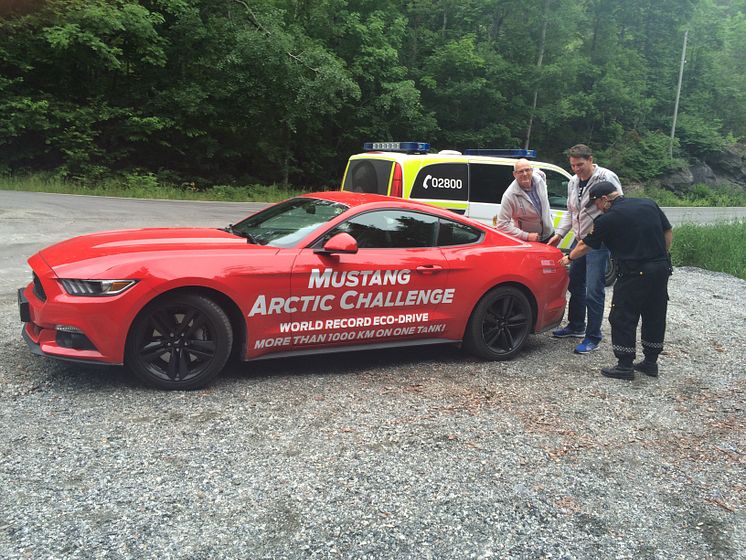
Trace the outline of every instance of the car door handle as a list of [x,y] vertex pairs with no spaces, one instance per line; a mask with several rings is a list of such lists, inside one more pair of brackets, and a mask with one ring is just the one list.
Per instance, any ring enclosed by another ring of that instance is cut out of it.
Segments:
[[428,274],[436,273],[444,269],[439,265],[421,265],[416,267],[416,271],[419,273]]

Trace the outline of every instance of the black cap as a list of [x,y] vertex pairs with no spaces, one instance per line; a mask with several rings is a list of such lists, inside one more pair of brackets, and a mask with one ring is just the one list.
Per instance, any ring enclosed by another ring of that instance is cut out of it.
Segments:
[[600,181],[592,186],[589,191],[589,200],[585,207],[588,208],[593,205],[594,201],[599,198],[617,191],[617,187],[612,183],[608,181]]

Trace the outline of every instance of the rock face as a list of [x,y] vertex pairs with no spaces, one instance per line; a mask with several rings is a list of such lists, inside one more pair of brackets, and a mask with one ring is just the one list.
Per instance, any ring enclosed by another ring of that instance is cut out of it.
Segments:
[[699,161],[687,168],[674,171],[660,178],[661,186],[678,193],[686,192],[693,184],[703,184],[714,187],[723,186],[740,186],[746,190],[746,144],[737,144],[721,152],[714,153],[708,156],[705,161]]
[[679,194],[685,191],[689,187],[694,184],[694,178],[693,174],[689,168],[682,169],[672,172],[660,178],[661,185],[669,190]]
[[746,185],[746,144],[738,144],[722,152],[718,152],[707,159],[713,169],[717,169],[720,174],[728,177],[734,182],[744,185]]

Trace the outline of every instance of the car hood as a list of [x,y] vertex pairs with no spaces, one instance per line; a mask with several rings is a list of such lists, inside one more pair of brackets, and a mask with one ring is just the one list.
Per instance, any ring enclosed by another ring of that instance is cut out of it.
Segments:
[[[205,228],[151,228],[127,230],[109,231],[76,237],[53,245],[40,251],[39,256],[53,269],[69,264],[111,256],[142,253],[167,253],[236,248],[247,245],[247,240],[221,230]],[[277,251],[274,247],[254,246],[259,251]]]

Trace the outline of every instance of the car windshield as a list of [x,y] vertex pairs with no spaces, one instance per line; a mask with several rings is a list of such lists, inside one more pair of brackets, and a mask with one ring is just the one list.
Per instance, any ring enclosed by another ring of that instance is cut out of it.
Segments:
[[272,206],[255,214],[236,224],[228,227],[227,231],[245,237],[252,243],[277,247],[291,247],[303,238],[348,209],[346,205],[336,202],[312,198],[294,198]]

